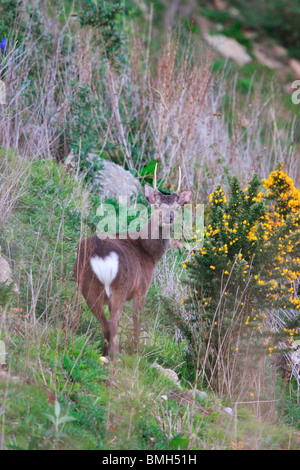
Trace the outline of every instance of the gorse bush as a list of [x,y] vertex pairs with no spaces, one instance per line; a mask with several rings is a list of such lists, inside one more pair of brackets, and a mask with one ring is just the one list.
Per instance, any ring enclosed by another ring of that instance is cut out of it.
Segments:
[[[292,180],[279,166],[271,173],[268,179],[261,181],[255,174],[246,188],[242,189],[238,179],[234,177],[229,179],[230,197],[228,202],[221,185],[210,196],[211,203],[204,240],[198,239],[203,246],[191,253],[191,257],[185,261],[184,266],[187,270],[191,293],[187,303],[191,310],[189,324],[193,332],[192,348],[195,352],[194,361],[200,356],[205,358],[206,367],[205,376],[210,383],[220,380],[220,371],[215,368],[220,366],[220,360],[229,367],[237,363],[237,353],[244,359],[242,352],[247,353],[251,350],[251,360],[259,359],[263,352],[269,354],[279,347],[271,338],[272,334],[267,327],[270,317],[269,311],[280,308],[300,309],[299,289],[300,263],[300,191],[295,188]],[[294,320],[293,335],[297,335],[298,331]],[[291,340],[290,329],[286,329],[287,338]],[[240,375],[236,370],[236,379]]]

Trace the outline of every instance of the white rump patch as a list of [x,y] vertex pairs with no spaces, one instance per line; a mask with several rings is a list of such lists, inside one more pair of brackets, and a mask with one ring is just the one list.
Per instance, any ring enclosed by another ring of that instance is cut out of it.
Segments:
[[90,263],[93,271],[96,275],[100,282],[104,285],[107,296],[110,297],[110,285],[117,275],[119,263],[119,259],[117,253],[112,251],[109,255],[104,258],[98,257],[100,256],[95,256],[90,259]]

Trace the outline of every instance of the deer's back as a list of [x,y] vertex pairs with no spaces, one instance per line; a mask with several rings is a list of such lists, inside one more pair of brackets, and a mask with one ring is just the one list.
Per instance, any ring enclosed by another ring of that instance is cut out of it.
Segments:
[[[111,290],[116,290],[128,300],[132,299],[134,295],[138,295],[145,296],[153,275],[154,263],[150,256],[145,253],[139,245],[138,240],[126,239],[101,239],[94,235],[84,240],[80,243],[74,268],[74,274],[79,286],[88,283],[88,280],[95,276],[91,263],[91,259],[101,262],[108,262],[113,259],[115,264],[114,268],[116,271],[115,276],[110,285]],[[108,263],[107,269],[111,268]]]

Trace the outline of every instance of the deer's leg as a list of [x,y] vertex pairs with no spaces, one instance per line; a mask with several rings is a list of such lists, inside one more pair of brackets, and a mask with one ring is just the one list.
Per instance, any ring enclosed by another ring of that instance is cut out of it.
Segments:
[[109,327],[110,339],[110,347],[109,352],[113,357],[119,352],[119,348],[118,329],[120,318],[126,299],[125,297],[121,296],[116,292],[112,294],[110,300],[110,318],[108,323]]
[[143,313],[145,305],[145,297],[135,296],[133,299],[133,316],[132,314],[133,322],[133,342],[135,350],[137,351],[139,347],[139,340],[141,328],[141,316]]
[[104,356],[108,355],[110,339],[110,333],[109,324],[106,318],[103,308],[103,290],[99,295],[99,285],[95,285],[94,286],[92,282],[89,287],[88,292],[83,292],[86,301],[88,306],[101,325],[104,336]]
[[109,351],[110,337],[109,325],[107,320],[102,305],[98,310],[97,308],[97,313],[94,313],[94,314],[100,323],[101,325],[104,336],[104,356],[108,356]]

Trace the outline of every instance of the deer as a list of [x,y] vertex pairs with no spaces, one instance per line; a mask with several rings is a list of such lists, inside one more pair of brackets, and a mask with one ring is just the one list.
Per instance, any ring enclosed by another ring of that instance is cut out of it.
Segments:
[[[118,326],[125,302],[132,300],[133,346],[138,350],[140,331],[140,319],[145,307],[146,296],[152,280],[154,269],[170,246],[171,232],[175,216],[179,209],[191,201],[193,191],[184,191],[180,193],[181,179],[181,171],[179,167],[179,181],[177,190],[172,194],[164,194],[157,189],[157,163],[156,165],[153,180],[153,187],[147,184],[144,185],[145,198],[151,206],[151,214],[146,225],[134,232],[129,232],[122,236],[118,233],[113,237],[108,234],[96,234],[82,240],[79,246],[74,267],[74,274],[80,292],[84,298],[89,308],[101,325],[104,337],[104,358],[115,358],[119,351]],[[104,305],[108,305],[109,319],[107,319],[104,310]]]

